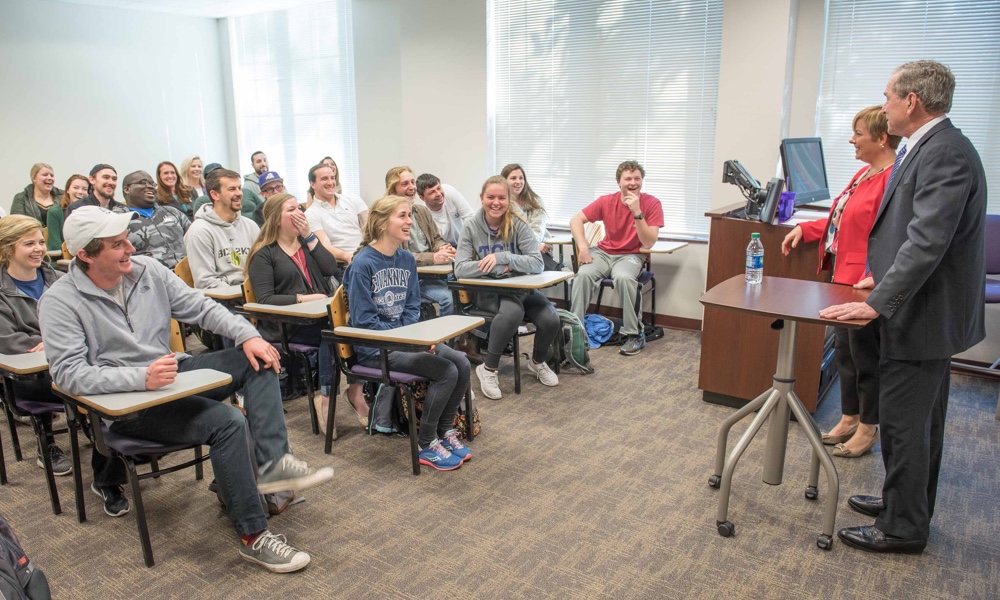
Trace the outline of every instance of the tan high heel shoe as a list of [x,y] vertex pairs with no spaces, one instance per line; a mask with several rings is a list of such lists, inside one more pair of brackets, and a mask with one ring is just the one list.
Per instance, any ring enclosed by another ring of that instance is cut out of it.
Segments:
[[848,458],[856,458],[868,453],[879,440],[879,433],[877,427],[871,437],[862,449],[858,452],[854,452],[846,447],[845,443],[838,443],[834,448],[832,452],[833,456]]

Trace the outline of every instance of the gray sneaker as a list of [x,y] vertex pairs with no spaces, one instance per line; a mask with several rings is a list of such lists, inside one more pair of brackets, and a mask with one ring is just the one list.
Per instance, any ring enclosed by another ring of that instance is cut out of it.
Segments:
[[310,469],[306,463],[290,454],[285,454],[281,459],[263,467],[258,480],[258,491],[262,494],[268,494],[285,491],[299,491],[309,488],[332,478],[334,471],[331,467],[325,467],[318,470]]
[[[58,446],[54,445],[50,445],[50,456],[54,475],[59,476],[63,476],[71,474],[73,470],[72,463]],[[36,463],[40,468],[44,469],[44,461],[41,455],[36,458]]]
[[255,541],[251,546],[241,544],[239,552],[242,558],[248,561],[256,563],[273,572],[280,573],[288,573],[300,570],[309,564],[311,559],[310,555],[287,544],[287,540],[284,535],[274,534],[265,530]]
[[645,340],[643,335],[628,335],[620,350],[620,354],[628,356],[637,355],[645,346]]

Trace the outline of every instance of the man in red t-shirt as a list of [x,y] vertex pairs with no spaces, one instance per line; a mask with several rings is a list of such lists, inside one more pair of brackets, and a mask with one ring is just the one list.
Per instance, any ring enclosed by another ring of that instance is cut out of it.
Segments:
[[[640,322],[640,310],[637,281],[644,261],[640,248],[649,248],[656,242],[659,230],[664,224],[661,202],[651,195],[640,192],[645,171],[637,161],[625,161],[619,165],[615,176],[621,191],[598,198],[571,219],[570,224],[580,266],[572,288],[571,311],[583,320],[596,284],[608,277],[613,279],[623,307],[623,324],[621,332],[626,338],[619,352],[624,355],[634,355],[639,353],[646,344]],[[589,248],[584,233],[584,224],[603,220],[606,235],[596,248]]]

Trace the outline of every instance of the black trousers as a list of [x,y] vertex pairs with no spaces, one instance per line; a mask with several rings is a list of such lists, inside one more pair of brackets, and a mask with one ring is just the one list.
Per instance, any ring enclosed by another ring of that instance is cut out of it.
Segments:
[[859,329],[850,329],[843,327],[835,327],[835,358],[838,369],[841,391],[842,414],[851,416],[860,415],[861,422],[867,425],[878,425],[879,371],[879,345],[877,319]]
[[882,454],[886,472],[882,495],[885,506],[874,524],[886,534],[910,539],[928,539],[930,520],[934,511],[938,479],[942,456],[944,430],[950,383],[950,358],[920,361],[897,360],[883,357],[880,364],[880,383],[879,424],[881,428]]

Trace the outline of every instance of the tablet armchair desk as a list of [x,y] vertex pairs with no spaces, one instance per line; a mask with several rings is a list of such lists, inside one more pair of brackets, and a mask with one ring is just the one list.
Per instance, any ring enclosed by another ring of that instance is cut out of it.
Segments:
[[[36,375],[49,369],[45,352],[33,352],[13,355],[0,354],[0,375],[4,380],[4,401],[14,403],[13,389],[9,381],[11,377]],[[21,454],[20,447],[13,422],[8,422],[13,436],[11,442],[14,448],[16,460],[21,460]],[[2,441],[0,441],[0,484],[7,484],[7,476],[2,446]],[[53,508],[55,514],[59,514],[58,506],[58,496],[54,495]],[[49,476],[49,486],[50,492],[55,492],[55,481]],[[51,474],[51,469],[47,469],[47,475]]]
[[[780,331],[777,364],[771,388],[724,420],[718,436],[715,472],[708,481],[711,487],[722,487],[717,513],[717,526],[719,534],[726,538],[734,534],[734,526],[728,519],[728,508],[733,472],[737,463],[767,418],[773,417],[769,425],[763,472],[763,482],[778,486],[782,481],[790,412],[795,414],[813,450],[809,480],[805,495],[808,500],[816,499],[820,464],[826,472],[829,490],[825,508],[823,533],[817,538],[817,546],[827,550],[831,548],[839,491],[839,480],[833,463],[822,443],[818,427],[794,391],[795,377],[794,363],[797,328],[799,322],[860,328],[869,320],[835,321],[819,318],[819,311],[831,305],[864,301],[870,292],[848,286],[766,276],[759,285],[746,284],[744,275],[736,275],[709,290],[699,299],[702,304],[720,309],[743,312],[775,319],[771,327]],[[760,411],[726,459],[727,436],[733,425],[760,408]]]

